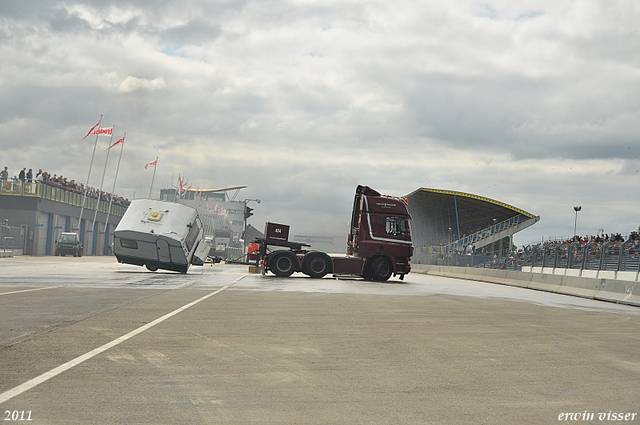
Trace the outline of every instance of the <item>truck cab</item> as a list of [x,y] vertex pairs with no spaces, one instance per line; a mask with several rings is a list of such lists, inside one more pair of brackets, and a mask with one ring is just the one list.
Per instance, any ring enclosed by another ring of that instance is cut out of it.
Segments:
[[385,196],[367,186],[358,186],[356,190],[349,233],[347,241],[347,255],[365,259],[363,274],[366,279],[385,280],[392,274],[399,274],[401,278],[410,271],[410,258],[413,254],[413,248],[410,227],[410,218],[406,199]]

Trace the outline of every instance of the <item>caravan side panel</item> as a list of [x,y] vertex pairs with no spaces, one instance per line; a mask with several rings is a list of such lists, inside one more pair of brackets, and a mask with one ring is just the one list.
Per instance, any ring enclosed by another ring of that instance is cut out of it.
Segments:
[[[197,240],[203,235],[196,210],[185,205],[155,200],[141,199],[133,201],[114,232],[114,252],[119,262],[137,265],[144,265],[151,269],[156,268],[176,271],[184,273],[188,270],[190,257],[197,244]],[[188,249],[188,243],[192,244],[192,249]]]

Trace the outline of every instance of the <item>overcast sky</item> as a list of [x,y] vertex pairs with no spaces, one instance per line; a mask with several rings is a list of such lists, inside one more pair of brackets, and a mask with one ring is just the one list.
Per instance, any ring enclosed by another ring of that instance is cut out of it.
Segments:
[[[127,133],[116,193],[129,198],[148,196],[153,171],[143,166],[159,157],[153,197],[183,176],[195,189],[247,185],[237,199],[260,198],[250,222],[260,230],[267,220],[291,224],[294,232],[346,232],[355,186],[362,183],[390,195],[403,196],[421,187],[462,191],[499,200],[540,216],[541,221],[515,237],[518,244],[574,234],[574,206],[581,205],[577,233],[628,232],[639,228],[640,138],[640,2],[631,0],[449,1],[167,1],[111,0],[81,1],[25,0],[0,2],[0,162],[15,176],[22,167],[45,170],[85,183],[95,138],[81,139],[103,114],[103,126],[115,126],[114,140]],[[100,138],[89,185],[99,187],[104,167],[108,138]],[[109,158],[104,187],[111,190],[117,161],[116,150]]]

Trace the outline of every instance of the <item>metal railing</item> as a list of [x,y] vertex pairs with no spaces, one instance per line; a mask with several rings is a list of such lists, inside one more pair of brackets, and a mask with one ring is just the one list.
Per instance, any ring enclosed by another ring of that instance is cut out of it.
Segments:
[[516,225],[522,221],[529,218],[522,214],[517,216],[516,216],[498,223],[455,241],[448,244],[444,245],[444,252],[463,247],[477,242]]
[[[2,180],[0,183],[0,195],[31,197],[35,197],[76,206],[81,208],[83,202],[84,194],[58,186],[34,180],[27,180],[23,181],[17,180]],[[101,199],[88,194],[85,202],[84,209],[93,210],[97,208],[99,212],[109,213],[109,200]],[[127,207],[122,205],[112,203],[111,206],[110,214],[116,216],[123,216]]]
[[515,270],[520,270],[524,267],[535,267],[547,269],[565,269],[603,271],[621,271],[640,272],[640,241],[630,240],[624,242],[592,242],[588,243],[570,242],[541,246],[529,246],[517,253],[511,253],[503,258],[493,254],[476,254],[470,255],[459,253],[450,253],[436,259],[433,263],[437,265]]
[[640,241],[629,240],[625,242],[599,242],[581,243],[577,242],[548,245],[543,247],[535,246],[525,249],[522,258],[522,266],[553,268],[561,268],[587,270],[636,271],[640,271]]

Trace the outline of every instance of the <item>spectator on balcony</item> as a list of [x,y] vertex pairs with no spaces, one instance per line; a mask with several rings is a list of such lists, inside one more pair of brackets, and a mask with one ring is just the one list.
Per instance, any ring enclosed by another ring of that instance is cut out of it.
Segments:
[[18,176],[18,179],[23,182],[25,181],[26,175],[26,167],[23,167],[23,168],[20,172]]
[[8,180],[9,177],[8,168],[6,165],[3,170],[0,173],[0,179],[4,180]]
[[26,178],[28,181],[32,181],[33,179],[33,170],[30,168],[26,174]]

